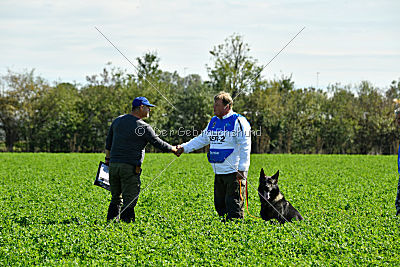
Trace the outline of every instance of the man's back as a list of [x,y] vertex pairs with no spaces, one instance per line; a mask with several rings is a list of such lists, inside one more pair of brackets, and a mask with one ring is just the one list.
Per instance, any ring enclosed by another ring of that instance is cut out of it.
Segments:
[[119,117],[114,120],[110,128],[109,134],[106,141],[106,148],[111,151],[111,162],[127,163],[140,166],[143,161],[144,155],[144,149],[147,143],[146,139],[142,136],[138,136],[138,134],[140,127],[143,128],[143,132],[148,125],[140,119],[130,114],[126,114]]
[[126,163],[137,166],[141,166],[145,155],[145,147],[149,142],[156,147],[166,152],[171,151],[171,146],[156,136],[151,126],[142,120],[130,114],[126,114],[119,117],[114,120],[110,128],[106,141],[106,149],[111,150],[111,158],[110,162]]

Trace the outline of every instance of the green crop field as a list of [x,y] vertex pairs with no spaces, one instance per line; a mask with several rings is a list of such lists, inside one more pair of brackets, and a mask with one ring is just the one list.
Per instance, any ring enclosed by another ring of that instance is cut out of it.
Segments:
[[[270,175],[280,170],[280,187],[285,196],[303,215],[304,221],[283,225],[267,223],[259,219],[252,218],[246,214],[245,219],[234,222],[221,223],[213,207],[213,172],[204,154],[183,155],[174,161],[175,156],[171,154],[146,154],[142,177],[142,190],[136,210],[136,220],[134,224],[117,223],[107,224],[105,219],[110,197],[108,191],[93,185],[98,163],[105,155],[100,154],[15,154],[1,153],[0,158],[0,194],[1,198],[0,237],[0,265],[62,265],[66,264],[93,265],[222,265],[226,266],[271,265],[398,265],[400,261],[400,218],[395,216],[394,202],[398,178],[396,156],[297,155],[252,155],[249,176],[249,209],[251,214],[258,216],[260,208],[259,198],[256,191],[261,166]],[[159,175],[170,162],[169,167]]]

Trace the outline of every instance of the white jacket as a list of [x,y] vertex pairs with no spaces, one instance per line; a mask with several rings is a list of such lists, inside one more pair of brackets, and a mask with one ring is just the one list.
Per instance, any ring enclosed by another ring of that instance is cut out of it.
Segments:
[[211,120],[206,128],[202,132],[202,133],[188,142],[183,144],[184,152],[189,153],[210,144],[209,161],[213,168],[215,174],[224,174],[233,173],[239,171],[248,171],[250,163],[251,137],[251,128],[246,118],[232,111],[231,111],[221,119],[215,116]]

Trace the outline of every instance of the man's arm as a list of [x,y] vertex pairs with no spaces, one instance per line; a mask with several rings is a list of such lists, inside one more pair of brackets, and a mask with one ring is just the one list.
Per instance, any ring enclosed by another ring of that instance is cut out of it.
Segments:
[[108,165],[109,165],[110,157],[110,150],[106,149],[105,150],[105,155],[106,153],[105,160],[105,164]]
[[154,131],[150,125],[146,125],[146,130],[144,136],[148,142],[152,144],[155,147],[163,151],[164,152],[173,152],[175,153],[177,149],[168,143],[164,141],[156,135]]
[[[207,127],[196,137],[192,139],[189,142],[183,143],[180,148],[184,150],[180,152],[189,153],[200,148],[201,148],[209,144],[210,144],[210,140],[208,136],[207,135]],[[178,149],[178,154],[180,151]]]
[[238,172],[242,175],[244,175],[244,172],[247,172],[249,168],[250,164],[251,138],[251,129],[250,125],[246,119],[245,117],[238,117],[238,121],[236,123],[237,142],[239,151],[239,155],[240,159],[239,158]]
[[106,138],[105,151],[106,156],[105,157],[105,161],[106,165],[108,165],[110,160],[110,151],[112,146],[113,132],[113,123],[112,123],[109,129],[108,134]]

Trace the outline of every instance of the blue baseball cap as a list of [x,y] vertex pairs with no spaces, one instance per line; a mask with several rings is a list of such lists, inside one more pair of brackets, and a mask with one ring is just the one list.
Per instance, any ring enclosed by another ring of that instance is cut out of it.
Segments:
[[142,105],[151,106],[149,107],[153,107],[156,105],[150,104],[150,103],[146,97],[138,97],[134,99],[132,103],[132,107],[137,107]]

